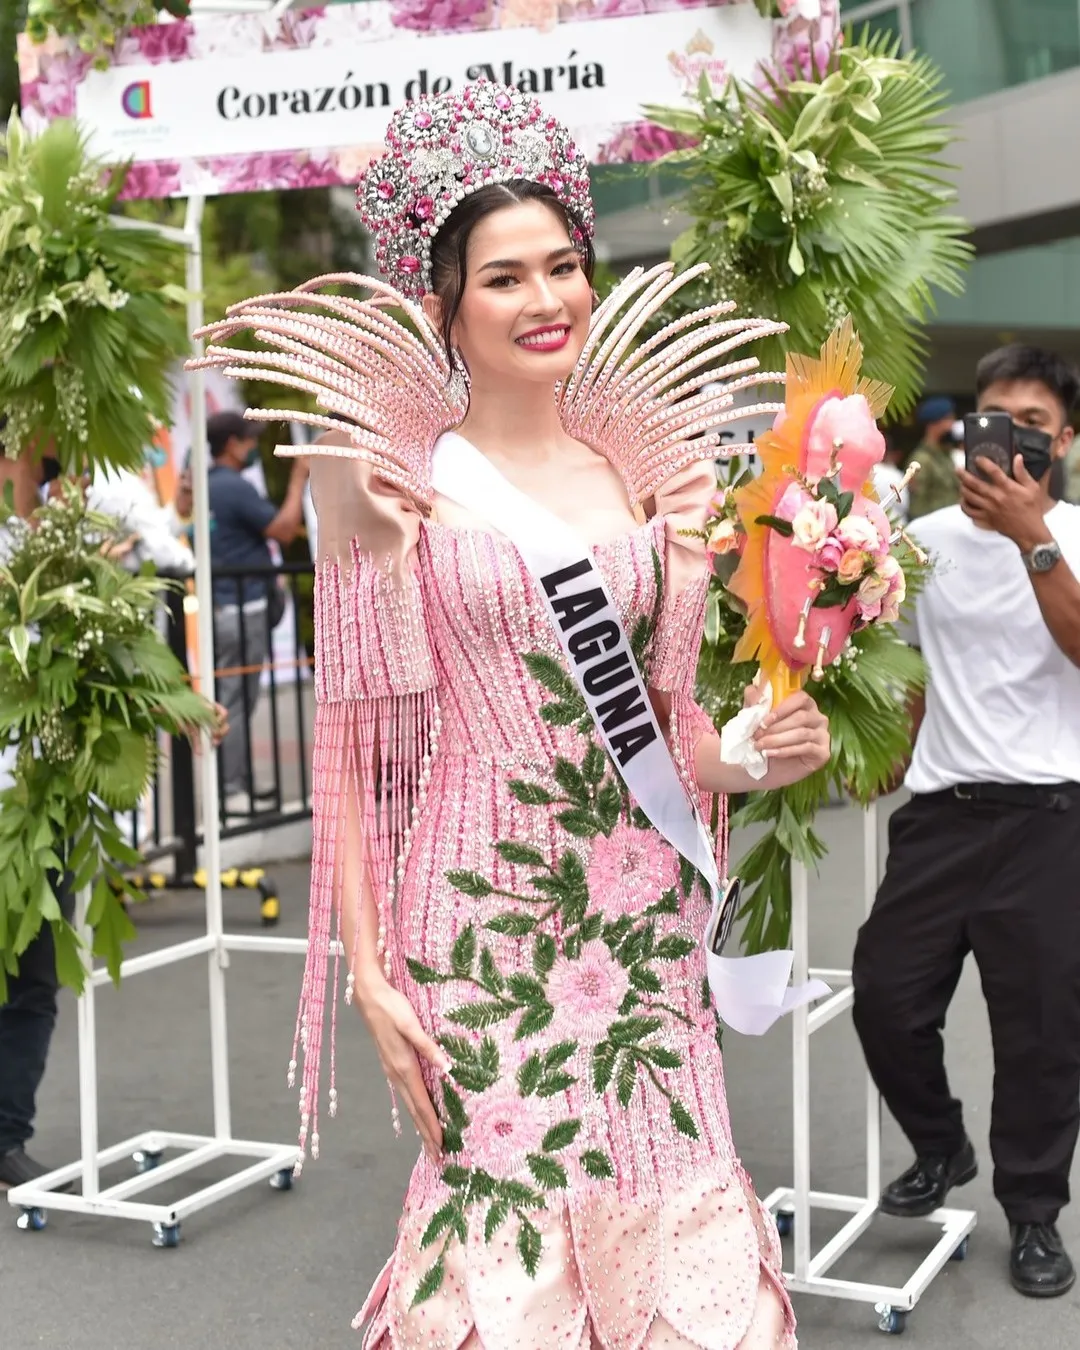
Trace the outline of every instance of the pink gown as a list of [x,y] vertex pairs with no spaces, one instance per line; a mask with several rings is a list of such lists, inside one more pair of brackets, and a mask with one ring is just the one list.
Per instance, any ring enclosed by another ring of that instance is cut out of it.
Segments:
[[[692,1350],[794,1350],[795,1338],[775,1225],[759,1203],[732,1143],[717,1022],[709,1001],[701,941],[709,906],[701,884],[627,799],[575,693],[535,585],[509,540],[491,530],[441,524],[423,480],[423,457],[406,466],[327,445],[311,462],[319,544],[311,943],[301,1011],[303,1129],[316,1154],[324,994],[336,909],[360,901],[359,856],[376,905],[386,969],[454,1063],[446,1079],[425,1067],[425,1080],[444,1127],[444,1158],[438,1165],[422,1154],[412,1174],[394,1250],[355,1321],[366,1329],[363,1350]],[[670,744],[685,785],[725,841],[724,803],[701,798],[693,778],[694,746],[711,724],[692,699],[708,574],[702,542],[679,532],[702,526],[715,484],[711,466],[675,435],[647,462],[633,436],[605,441],[594,425],[589,441],[609,458],[651,519],[595,550],[629,631],[641,642],[648,683],[670,704]],[[563,418],[575,435],[591,430],[571,405]]]

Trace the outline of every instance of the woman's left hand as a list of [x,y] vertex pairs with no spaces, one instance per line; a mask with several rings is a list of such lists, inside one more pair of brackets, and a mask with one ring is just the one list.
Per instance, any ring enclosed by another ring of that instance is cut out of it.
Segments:
[[769,764],[768,778],[761,786],[770,788],[790,785],[807,777],[826,766],[831,758],[831,744],[828,720],[808,693],[800,691],[787,697],[767,716],[755,736],[755,746],[765,754]]

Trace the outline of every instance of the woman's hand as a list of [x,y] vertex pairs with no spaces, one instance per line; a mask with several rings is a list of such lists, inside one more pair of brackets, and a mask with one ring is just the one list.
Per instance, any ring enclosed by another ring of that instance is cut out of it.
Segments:
[[807,692],[799,691],[789,696],[768,715],[754,737],[755,746],[764,753],[769,763],[769,772],[759,787],[772,788],[790,785],[803,779],[826,766],[832,756],[828,720]]
[[416,1127],[429,1158],[437,1164],[441,1159],[442,1128],[423,1080],[418,1055],[422,1057],[442,1073],[448,1073],[452,1065],[445,1053],[425,1031],[409,1001],[379,973],[372,973],[362,981],[359,977],[356,982],[356,999],[376,1047],[385,1076],[405,1105]]

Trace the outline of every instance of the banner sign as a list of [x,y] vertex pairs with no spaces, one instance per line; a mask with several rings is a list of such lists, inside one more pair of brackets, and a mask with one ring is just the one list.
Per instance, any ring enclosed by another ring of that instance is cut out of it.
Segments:
[[392,112],[408,99],[458,88],[477,78],[493,79],[541,96],[545,108],[567,124],[593,163],[654,159],[676,144],[669,134],[642,122],[642,104],[678,102],[706,74],[718,89],[730,75],[748,79],[771,51],[772,27],[751,3],[697,0],[493,0],[463,21],[448,4],[423,5],[417,0],[369,0],[270,17],[258,14],[211,16],[134,30],[119,44],[110,68],[96,71],[70,44],[54,39],[39,48],[20,37],[23,119],[32,131],[58,116],[76,116],[94,151],[110,161],[133,161],[126,195],[154,197],[353,183],[380,144]]

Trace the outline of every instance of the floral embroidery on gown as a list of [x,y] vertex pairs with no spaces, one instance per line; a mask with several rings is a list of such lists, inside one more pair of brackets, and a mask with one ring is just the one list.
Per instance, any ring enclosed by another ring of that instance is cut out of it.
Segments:
[[[312,487],[319,523],[316,746],[311,941],[302,1006],[304,1128],[317,1154],[323,993],[335,908],[360,901],[361,881],[347,858],[363,855],[388,972],[453,1062],[446,1079],[424,1065],[425,1080],[444,1126],[444,1157],[438,1165],[422,1154],[412,1174],[394,1251],[354,1324],[367,1326],[363,1349],[566,1350],[759,1350],[796,1345],[775,1226],[758,1202],[731,1140],[717,1022],[709,997],[701,942],[709,907],[706,885],[637,810],[596,735],[531,578],[510,540],[492,531],[440,524],[420,480],[338,446],[312,459]],[[621,471],[632,504],[649,502],[653,518],[595,550],[650,687],[665,697],[673,758],[691,795],[694,745],[712,725],[692,699],[707,580],[702,544],[682,531],[702,525],[715,484],[712,466],[676,435],[650,465],[595,432],[589,439]],[[724,803],[698,798],[704,816],[726,837]],[[563,419],[580,435],[572,404]]]

